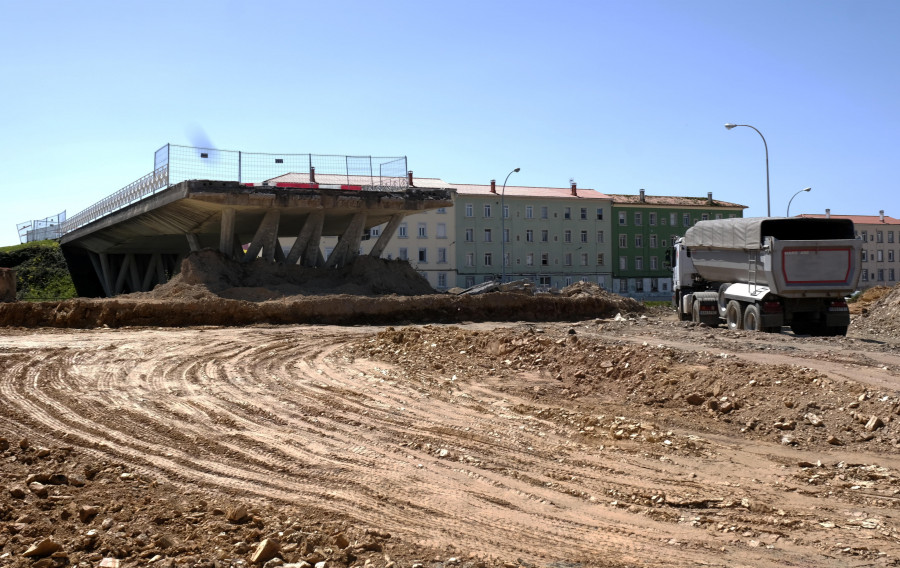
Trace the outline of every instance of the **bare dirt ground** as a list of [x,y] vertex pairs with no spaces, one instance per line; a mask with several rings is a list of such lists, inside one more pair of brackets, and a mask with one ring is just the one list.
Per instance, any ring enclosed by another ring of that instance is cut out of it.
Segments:
[[568,322],[478,322],[393,326],[268,325],[72,329],[7,327],[0,334],[0,566],[208,567],[297,565],[394,567],[769,566],[840,567],[900,565],[900,352],[896,335],[878,332],[880,313],[897,303],[897,290],[868,305],[865,323],[858,316],[848,337],[816,338],[731,331],[676,321],[666,309]]

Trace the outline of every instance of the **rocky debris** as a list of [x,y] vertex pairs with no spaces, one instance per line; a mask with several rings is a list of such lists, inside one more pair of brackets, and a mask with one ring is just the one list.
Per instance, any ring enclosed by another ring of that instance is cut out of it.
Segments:
[[60,550],[61,545],[49,538],[45,538],[29,547],[22,555],[26,557],[41,557],[48,556]]
[[857,334],[884,337],[900,338],[900,284],[891,288],[883,287],[877,287],[864,291],[857,302],[851,304],[851,312],[857,312],[860,314],[852,319],[848,334]]

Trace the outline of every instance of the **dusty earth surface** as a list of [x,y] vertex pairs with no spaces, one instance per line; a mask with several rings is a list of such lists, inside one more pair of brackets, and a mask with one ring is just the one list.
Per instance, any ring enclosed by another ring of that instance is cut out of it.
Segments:
[[[725,330],[678,321],[667,309],[609,311],[617,299],[583,286],[567,295],[572,301],[600,295],[606,308],[573,321],[472,321],[399,325],[272,325],[116,326],[79,329],[4,327],[0,337],[0,567],[94,567],[369,566],[374,567],[802,566],[807,567],[896,566],[900,562],[900,353],[890,311],[900,309],[900,288],[864,304],[847,337],[819,338]],[[115,300],[164,306],[189,301],[169,296]],[[210,286],[187,291],[209,301]],[[298,301],[278,297],[243,305]]]

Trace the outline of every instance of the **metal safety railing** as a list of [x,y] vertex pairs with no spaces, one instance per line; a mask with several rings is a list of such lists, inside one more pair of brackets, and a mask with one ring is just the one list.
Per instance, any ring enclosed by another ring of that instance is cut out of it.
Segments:
[[339,184],[360,186],[364,190],[389,191],[405,190],[408,186],[406,157],[341,156],[333,155],[256,153],[166,144],[154,153],[154,170],[73,216],[66,219],[65,212],[45,219],[17,224],[20,241],[25,242],[60,237],[115,211],[123,208],[161,190],[183,181],[196,179],[220,181],[234,181],[246,184],[308,183]]

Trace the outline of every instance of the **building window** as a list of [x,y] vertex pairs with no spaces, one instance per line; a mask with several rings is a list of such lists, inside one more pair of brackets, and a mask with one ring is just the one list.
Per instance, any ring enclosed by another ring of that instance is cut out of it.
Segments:
[[623,234],[619,234],[619,247],[622,248],[627,248],[627,235]]
[[675,226],[676,224],[677,218],[677,214],[675,213],[670,213],[669,224],[671,226]]
[[644,282],[642,278],[638,278],[635,282],[635,291],[638,292],[643,292],[644,290]]
[[605,257],[604,253],[598,253],[597,256],[597,265],[600,266],[604,266],[605,264]]
[[465,287],[469,288],[475,285],[475,277],[473,276],[466,276],[465,279]]
[[600,230],[601,231],[597,231],[597,243],[599,244],[603,244],[604,242],[604,231]]
[[541,242],[549,242],[549,231],[545,229],[541,231]]
[[370,236],[372,237],[376,237],[380,235],[382,230],[382,226],[380,225],[381,226],[373,227],[370,230]]
[[642,213],[640,212],[635,212],[634,215],[634,220],[635,226],[641,226],[642,224]]
[[541,265],[544,266],[548,266],[549,264],[549,253],[541,253]]
[[490,218],[492,214],[491,205],[492,204],[484,204],[484,217],[486,218]]
[[583,243],[587,243],[588,241],[588,233],[585,229],[580,232],[580,242]]
[[628,292],[627,285],[627,279],[622,278],[624,279],[619,279],[619,292],[622,293],[626,293]]
[[465,229],[465,242],[473,242],[474,240],[474,229],[470,228],[466,228],[468,229]]
[[877,272],[877,280],[880,281],[884,281],[884,269],[878,269]]
[[447,277],[446,273],[440,271],[437,275],[437,286],[440,288],[446,288],[447,286]]
[[890,250],[888,250],[888,262],[894,262],[894,250],[892,249]]
[[877,243],[883,243],[883,231],[877,231],[876,234],[877,237],[876,240]]
[[888,231],[887,236],[887,242],[890,243],[894,243],[894,231]]
[[570,230],[565,230],[564,233],[564,242],[569,243],[573,242],[572,241],[572,231]]
[[534,264],[534,254],[532,253],[527,253],[526,258],[526,265],[529,266],[533,266]]
[[715,219],[719,220],[723,218],[722,214],[721,213],[717,213],[715,216]]
[[634,262],[635,266],[635,270],[642,270],[643,268],[643,258],[639,256],[634,258]]
[[399,248],[398,258],[401,260],[408,260],[408,253],[407,248]]
[[623,256],[619,256],[619,266],[620,270],[627,270],[627,257]]
[[657,215],[655,212],[652,212],[648,213],[648,222],[650,226],[656,226],[657,222]]
[[623,210],[623,212],[619,212],[619,225],[621,226],[625,226],[626,224],[626,214]]
[[488,252],[484,253],[484,266],[492,266],[492,253]]
[[465,203],[465,217],[473,217],[474,215],[474,208],[473,204],[469,203]]
[[864,281],[868,281],[868,269],[862,269],[861,274],[861,280]]
[[588,216],[587,209],[588,208],[581,208],[580,211],[580,218],[583,220],[587,220],[587,214]]
[[657,235],[653,234],[649,237],[649,243],[650,248],[657,248],[658,246],[658,242]]
[[868,257],[867,253],[865,249],[862,249],[861,252],[862,262],[867,262]]
[[895,269],[892,268],[888,270],[889,274],[889,280],[891,281],[895,281]]
[[654,256],[650,256],[650,269],[653,270],[657,270],[658,268],[658,257]]
[[596,212],[596,216],[597,220],[603,220],[604,212],[603,208],[597,208]]
[[398,237],[401,238],[408,238],[407,223],[405,223],[405,222],[400,224],[398,231]]
[[642,248],[643,246],[643,242],[642,235],[638,234],[639,235],[635,235],[635,247],[638,248]]
[[529,229],[527,230],[526,231],[526,241],[529,242],[534,242],[534,239],[533,230]]
[[877,250],[876,253],[876,257],[877,262],[883,262],[883,250]]
[[421,263],[427,263],[427,249],[425,248],[419,248],[418,251],[418,261]]
[[509,218],[509,206],[504,204],[503,206],[503,210],[502,214],[504,218]]
[[530,206],[526,206],[525,217],[527,219],[532,219],[533,217],[533,206],[528,205]]
[[580,265],[583,266],[587,266],[588,264],[588,253],[581,253],[580,258]]
[[708,213],[705,213],[701,214],[701,220],[709,220],[709,215]]
[[437,225],[436,234],[437,238],[447,238],[446,227],[446,223],[438,223]]
[[551,277],[549,276],[540,276],[539,278],[539,282],[540,286],[545,287],[550,287],[551,285]]
[[490,229],[484,229],[484,242],[492,242],[492,230]]
[[503,265],[506,266],[510,266],[511,262],[510,263],[511,253],[507,252],[504,252]]
[[437,214],[446,214],[446,208],[444,207],[440,207],[442,208],[438,208],[436,211]]
[[862,242],[868,242],[868,235],[867,231],[862,231],[861,235],[862,239]]
[[427,238],[427,227],[426,223],[419,223],[418,226],[418,237],[421,238]]
[[564,262],[565,266],[572,266],[572,253],[566,253],[564,256]]
[[571,219],[571,207],[565,207],[564,210],[564,219]]
[[597,283],[601,288],[605,289],[606,281],[606,277],[602,275],[598,276]]
[[437,257],[437,261],[440,265],[441,264],[447,263],[447,249],[442,247],[443,248],[438,248]]
[[465,266],[468,267],[473,267],[474,265],[474,253],[468,252],[470,253],[466,253],[465,262]]
[[541,206],[540,211],[541,219],[548,219],[549,215],[547,206]]
[[503,231],[503,241],[506,242],[510,242],[510,231],[508,228],[504,228]]
[[568,286],[572,285],[573,283],[573,277],[571,276],[566,276],[565,279],[565,285]]
[[690,214],[686,213],[683,216],[682,222],[684,227],[689,227],[690,225]]

